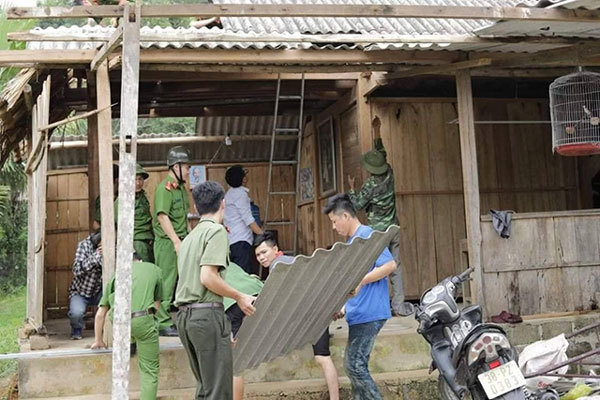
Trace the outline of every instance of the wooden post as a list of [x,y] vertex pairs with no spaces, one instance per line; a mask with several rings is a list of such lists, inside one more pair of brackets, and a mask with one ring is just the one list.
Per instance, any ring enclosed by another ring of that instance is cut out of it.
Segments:
[[[103,287],[108,283],[114,271],[115,261],[115,240],[114,217],[114,189],[113,172],[111,112],[110,108],[108,108],[97,114],[98,159],[99,184],[101,211],[102,248],[103,260]],[[110,106],[110,85],[107,62],[105,61],[99,67],[96,76],[97,106],[102,108]]]
[[[357,120],[361,154],[362,154],[373,149],[373,138],[371,126],[371,110],[370,105],[368,102],[368,97],[365,96],[371,86],[371,79],[375,79],[370,72],[360,74],[357,83],[356,97],[357,109]],[[367,171],[363,168],[361,168],[363,181],[367,179],[369,175]]]
[[473,301],[481,305],[485,317],[487,313],[485,306],[485,299],[483,295],[483,272],[481,262],[481,248],[482,238],[480,220],[480,198],[478,178],[478,170],[472,92],[470,70],[464,69],[456,72],[457,99],[459,123],[461,156],[462,164],[467,240],[469,266],[474,268],[473,278],[474,282]]
[[[28,205],[29,209],[28,226],[28,254],[27,259],[28,263],[27,284],[27,321],[37,330],[43,326],[44,261],[45,243],[46,197],[47,152],[44,147],[39,165],[28,178]],[[42,140],[47,133],[38,131],[38,126],[48,124],[49,118],[51,79],[49,75],[43,85],[42,94],[38,97],[37,104],[32,109],[32,144]]]
[[[139,65],[140,45],[139,41],[141,12],[140,6],[136,4],[135,8],[125,5],[123,24],[122,66],[120,145],[120,167],[118,229],[117,260],[114,315],[113,338],[114,345],[112,369],[112,400],[128,399],[130,350],[131,296],[134,210],[135,206],[135,175],[136,167],[139,76]],[[127,151],[127,138],[130,138],[130,152]]]
[[[98,154],[98,119],[96,114],[87,117],[87,134],[88,163],[88,187],[89,229],[91,232],[94,221],[95,215],[95,200],[99,194]],[[96,109],[96,84],[95,73],[87,72],[87,85],[88,109]]]

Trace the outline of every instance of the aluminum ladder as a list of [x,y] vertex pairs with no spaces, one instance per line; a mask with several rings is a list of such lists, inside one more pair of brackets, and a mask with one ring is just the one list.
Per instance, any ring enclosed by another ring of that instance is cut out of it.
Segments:
[[[303,113],[305,90],[305,73],[301,74],[301,87],[299,95],[285,96],[281,94],[281,74],[278,74],[275,104],[270,153],[268,172],[266,206],[263,226],[265,230],[279,226],[294,225],[293,245],[293,249],[281,249],[286,255],[295,255],[297,250],[298,230],[298,199],[301,149],[303,130]],[[277,221],[269,222],[269,212],[271,204],[272,196],[293,196],[294,216],[294,221]],[[296,165],[295,184],[295,191],[277,191],[273,184],[273,167],[279,165]],[[299,101],[298,128],[280,128],[278,125],[279,104],[280,100],[292,100]],[[293,134],[297,134],[297,141],[296,158],[293,160],[274,160],[277,134]]]

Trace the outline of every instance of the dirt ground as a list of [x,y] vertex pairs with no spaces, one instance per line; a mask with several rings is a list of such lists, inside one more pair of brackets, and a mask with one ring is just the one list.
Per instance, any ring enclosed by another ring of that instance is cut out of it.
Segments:
[[0,400],[17,400],[18,398],[17,376],[15,372],[15,374],[0,378]]

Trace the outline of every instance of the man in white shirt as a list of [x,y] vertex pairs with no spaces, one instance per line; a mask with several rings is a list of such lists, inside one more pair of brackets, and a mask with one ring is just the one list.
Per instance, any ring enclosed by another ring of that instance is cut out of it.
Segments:
[[253,234],[263,234],[262,230],[256,222],[252,214],[250,204],[249,189],[245,186],[247,183],[247,171],[240,165],[235,165],[227,169],[225,179],[230,188],[225,195],[225,207],[224,224],[229,231],[228,236],[230,247],[230,260],[238,265],[248,273],[253,274],[253,261],[254,253],[252,248],[253,238]]

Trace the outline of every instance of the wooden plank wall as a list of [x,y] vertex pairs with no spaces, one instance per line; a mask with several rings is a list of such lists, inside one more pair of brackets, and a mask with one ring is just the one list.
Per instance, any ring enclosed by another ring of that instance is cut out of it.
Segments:
[[600,210],[591,210],[582,212],[542,213],[521,214],[513,219],[510,239],[501,239],[494,230],[490,218],[484,218],[482,222],[482,255],[484,271],[484,291],[489,315],[494,315],[504,310],[523,315],[597,309],[600,296]]
[[[424,289],[433,285],[440,279],[463,269],[459,242],[466,237],[458,125],[447,122],[457,119],[456,104],[454,99],[406,99],[393,102],[373,102],[371,106],[372,118],[378,117],[381,121],[381,134],[388,153],[388,159],[395,171],[397,204],[402,232],[401,255],[405,271],[407,296],[417,298]],[[519,212],[545,211],[577,209],[577,173],[574,159],[552,155],[550,125],[476,125],[477,144],[482,213],[490,209],[510,209]],[[548,103],[542,100],[493,100],[475,99],[475,120],[548,120]]]
[[[68,288],[72,279],[71,267],[77,244],[88,235],[88,194],[87,173],[85,169],[49,171],[47,191],[46,250],[46,266],[44,300],[44,308],[51,311],[51,316],[64,316],[68,307]],[[266,184],[268,163],[254,163],[245,166],[249,171],[249,180],[250,196],[264,213],[267,188]],[[294,190],[295,170],[292,166],[277,166],[274,173],[275,181],[281,191]],[[281,200],[276,198],[270,214],[272,220],[293,220],[293,207],[289,196],[282,196]],[[145,190],[152,208],[154,200],[153,195],[156,187],[168,173],[166,167],[147,168],[150,176],[146,182]],[[221,164],[207,168],[207,178],[221,183],[227,189],[224,177],[228,165]],[[293,240],[293,231],[291,226],[279,227],[279,238],[283,248],[291,248]],[[194,208],[190,193],[190,212],[194,212]]]

